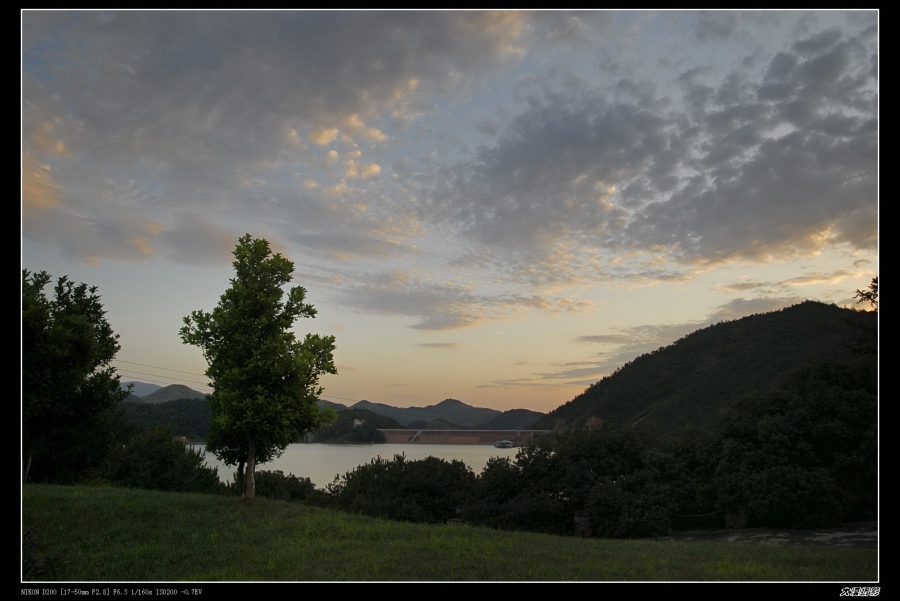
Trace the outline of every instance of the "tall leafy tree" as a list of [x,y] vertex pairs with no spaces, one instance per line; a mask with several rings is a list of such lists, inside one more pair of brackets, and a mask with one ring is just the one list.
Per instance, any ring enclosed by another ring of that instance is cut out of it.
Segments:
[[291,281],[294,264],[279,253],[274,253],[265,239],[255,239],[246,233],[233,251],[235,275],[213,312],[195,311],[185,318],[180,333],[183,343],[200,347],[208,363],[207,375],[214,389],[208,401],[213,415],[206,448],[227,465],[236,465],[244,497],[251,501],[255,495],[255,465],[275,459],[304,432],[316,429],[329,417],[318,409],[316,402],[323,389],[318,384],[321,375],[337,373],[333,360],[334,337],[309,334],[300,342],[291,329],[299,318],[312,318],[317,314],[313,305],[304,303],[306,292],[300,285],[290,288],[286,295],[282,287]]
[[58,278],[52,296],[48,297],[44,290],[51,280],[49,273],[22,270],[22,409],[23,481],[27,479],[36,446],[50,439],[59,439],[63,433],[84,427],[86,423],[116,406],[128,393],[121,389],[119,379],[110,363],[120,349],[118,338],[106,318],[97,288],[72,282],[65,276]]

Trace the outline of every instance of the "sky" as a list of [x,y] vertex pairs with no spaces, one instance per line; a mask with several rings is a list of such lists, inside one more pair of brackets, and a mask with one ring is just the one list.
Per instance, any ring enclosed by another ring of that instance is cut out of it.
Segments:
[[853,296],[878,274],[878,10],[572,11],[328,11],[22,10],[21,15],[21,267],[95,285],[122,347],[113,363],[123,381],[181,384],[209,393],[202,352],[179,339],[183,317],[196,310],[212,311],[233,275],[232,252],[242,234],[264,239],[296,265],[292,285],[303,286],[318,315],[296,323],[296,332],[335,335],[337,374],[323,377],[324,399],[348,405],[363,399],[400,407],[432,405],[450,397],[477,407],[552,411],[628,361],[712,324],[812,300],[860,308]]

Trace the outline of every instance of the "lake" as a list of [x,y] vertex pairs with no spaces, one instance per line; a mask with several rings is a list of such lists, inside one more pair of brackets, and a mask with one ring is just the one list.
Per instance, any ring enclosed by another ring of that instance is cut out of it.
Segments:
[[[322,488],[331,483],[337,475],[342,475],[361,465],[367,464],[377,457],[390,460],[396,455],[403,453],[408,460],[419,460],[431,456],[449,461],[454,459],[461,460],[477,474],[481,472],[490,457],[508,457],[514,460],[518,448],[497,448],[491,445],[409,444],[381,444],[345,445],[312,443],[289,445],[281,457],[271,462],[257,465],[257,470],[273,471],[279,470],[286,474],[309,478],[317,488]],[[206,453],[206,464],[218,470],[220,481],[232,483],[236,468],[226,466],[211,454]],[[205,451],[205,445],[198,444],[190,446]]]

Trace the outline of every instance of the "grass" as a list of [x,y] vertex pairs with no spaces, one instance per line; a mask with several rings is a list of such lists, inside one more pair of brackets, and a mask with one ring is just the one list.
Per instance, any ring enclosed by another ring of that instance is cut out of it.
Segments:
[[39,485],[23,486],[22,529],[35,532],[35,558],[50,570],[33,580],[93,582],[136,581],[158,582],[313,581],[431,582],[436,581],[560,582],[577,581],[658,582],[760,581],[869,582],[878,580],[877,550],[808,546],[588,539],[502,531],[458,525],[427,526],[382,520],[262,498],[247,506],[236,498],[116,488]]

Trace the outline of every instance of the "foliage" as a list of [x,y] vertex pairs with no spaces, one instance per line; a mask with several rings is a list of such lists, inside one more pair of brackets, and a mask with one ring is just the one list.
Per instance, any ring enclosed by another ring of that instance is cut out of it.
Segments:
[[559,476],[559,459],[550,446],[532,446],[519,448],[514,463],[499,459],[489,462],[479,477],[475,511],[464,511],[465,518],[477,524],[494,526],[503,529],[523,530],[555,534],[571,534],[573,519],[570,508],[561,496]]
[[281,470],[267,471],[261,470],[256,473],[256,492],[257,496],[272,498],[292,502],[304,502],[321,505],[326,504],[327,502],[323,491],[317,489],[311,480],[307,477],[298,477],[291,474],[285,475]]
[[475,482],[473,498],[470,503],[465,506],[462,518],[467,522],[495,528],[512,529],[528,529],[516,527],[527,525],[531,521],[526,519],[524,525],[518,518],[513,516],[513,510],[517,501],[521,501],[525,488],[520,466],[507,457],[491,457],[487,462]]
[[406,428],[412,429],[433,430],[463,430],[470,429],[469,427],[456,424],[444,418],[436,418],[438,419],[426,420],[416,420],[411,422],[406,425]]
[[186,437],[191,440],[203,439],[207,437],[212,421],[212,413],[206,398],[201,399],[185,398],[158,403],[138,402],[125,402],[120,405],[120,410],[127,421],[142,430],[152,425],[161,425],[169,429],[173,434]]
[[792,527],[828,527],[840,522],[876,519],[878,506],[877,355],[864,354],[847,363],[817,362],[797,370],[771,390],[744,398],[721,415],[714,428],[690,432],[676,440],[640,429],[607,425],[539,439],[537,446],[522,448],[514,460],[491,460],[477,479],[473,500],[465,507],[464,518],[472,523],[505,529],[518,529],[572,535],[576,513],[589,515],[594,536],[613,538],[633,538],[667,534],[674,527],[722,527],[725,512],[746,514],[752,526]]
[[[662,448],[653,436],[646,432],[623,428],[605,427],[548,438],[538,442],[543,446],[524,448],[516,457],[515,495],[499,505],[507,511],[495,519],[498,526],[572,535],[575,514],[584,512],[589,516],[594,535],[609,538],[633,538],[667,533],[670,529],[670,515],[673,502],[673,491],[670,483],[677,471],[677,460]],[[486,472],[488,477],[480,483],[487,486],[478,490],[494,500],[504,492],[495,490],[497,485],[510,489],[512,484],[508,467],[496,461]]]
[[587,389],[580,395],[549,413],[532,427],[536,429],[557,429],[560,424],[576,430],[597,417],[605,424],[634,425],[639,428],[656,428],[659,433],[674,437],[683,436],[687,428],[706,429],[712,427],[720,410],[726,409],[745,396],[766,391],[792,371],[815,361],[848,362],[857,355],[862,333],[873,343],[877,338],[877,314],[846,309],[823,303],[808,301],[778,311],[754,315],[700,329],[669,345],[638,357]]
[[116,406],[128,393],[120,388],[119,379],[110,363],[120,348],[117,337],[106,318],[97,288],[71,282],[65,276],[59,277],[50,298],[43,290],[51,282],[51,276],[45,272],[22,270],[22,409],[23,479],[27,479],[29,470],[35,450],[47,441],[76,432],[98,416]]
[[336,413],[336,420],[322,427],[315,432],[314,440],[318,443],[383,443],[385,439],[384,434],[378,429],[389,429],[404,428],[401,424],[394,419],[365,410],[359,409],[348,409]]
[[680,530],[704,528],[721,528],[724,524],[724,515],[718,504],[718,491],[716,483],[716,473],[721,445],[718,437],[712,432],[689,429],[683,437],[665,443],[675,460],[675,470],[671,475],[670,485],[672,491],[671,530]]
[[873,309],[877,311],[878,303],[878,277],[876,276],[871,281],[867,290],[856,289],[855,298],[857,298],[857,303],[868,302]]
[[433,457],[410,461],[403,455],[396,455],[391,461],[379,457],[337,478],[326,489],[336,507],[347,511],[411,522],[439,523],[459,517],[463,507],[471,500],[475,479],[473,471],[460,460],[448,461]]
[[29,480],[36,482],[51,482],[61,484],[73,484],[94,478],[109,454],[119,447],[139,430],[125,419],[121,411],[121,403],[118,407],[105,410],[93,418],[85,421],[77,428],[69,428],[57,429],[52,437],[45,438],[34,450],[32,466],[29,472]]
[[205,464],[203,453],[188,447],[181,441],[173,438],[169,430],[160,426],[154,426],[143,432],[130,437],[121,448],[117,449],[110,454],[100,471],[100,479],[127,487],[180,492],[223,493],[228,489],[218,480],[217,470]]
[[322,389],[318,384],[321,374],[337,374],[333,361],[334,337],[308,334],[301,343],[291,330],[297,318],[313,318],[317,310],[304,302],[306,290],[299,286],[292,287],[284,300],[282,287],[291,281],[294,264],[279,253],[273,253],[267,240],[253,238],[248,234],[240,238],[234,253],[235,274],[217,306],[211,313],[195,311],[185,318],[180,333],[183,343],[200,346],[208,363],[207,375],[212,381],[213,392],[209,400],[213,418],[206,447],[228,465],[244,466],[245,497],[252,499],[255,493],[254,478],[256,464],[266,462],[280,455],[288,444],[298,439],[302,433],[318,428],[324,419],[315,402]]
[[722,417],[716,481],[719,492],[719,505],[722,510],[745,512],[752,524],[792,527],[828,526],[844,521],[874,519],[877,513],[877,359],[868,355],[850,364],[819,363],[799,370],[774,390],[746,398]]

